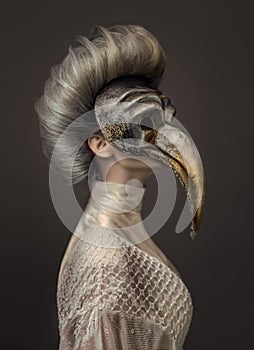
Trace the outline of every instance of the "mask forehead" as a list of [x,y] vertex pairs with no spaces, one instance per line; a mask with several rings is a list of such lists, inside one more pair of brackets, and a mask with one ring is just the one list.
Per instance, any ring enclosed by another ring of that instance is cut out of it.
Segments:
[[95,104],[95,113],[97,121],[104,136],[109,141],[111,141],[122,138],[142,138],[142,127],[151,127],[157,130],[165,123],[170,123],[175,112],[175,108],[171,104],[169,99],[158,90],[140,86],[136,86],[135,88],[120,91],[119,96],[117,95],[107,94],[107,99],[100,99],[100,102]]

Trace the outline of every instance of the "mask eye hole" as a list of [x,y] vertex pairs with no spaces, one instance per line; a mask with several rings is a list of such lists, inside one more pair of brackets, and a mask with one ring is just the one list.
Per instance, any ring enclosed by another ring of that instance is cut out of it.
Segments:
[[153,122],[150,116],[145,116],[147,117],[142,118],[141,122],[140,122],[142,130],[150,130],[154,128]]

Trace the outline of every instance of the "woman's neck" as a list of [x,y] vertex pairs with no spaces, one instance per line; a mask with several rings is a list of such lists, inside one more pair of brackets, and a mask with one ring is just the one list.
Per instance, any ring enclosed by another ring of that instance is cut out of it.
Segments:
[[96,224],[100,226],[109,228],[122,227],[129,227],[142,221],[141,213],[143,197],[146,190],[146,188],[142,187],[139,182],[131,181],[126,184],[110,182],[106,182],[95,180],[92,188],[90,197],[84,213],[86,222],[92,224]]

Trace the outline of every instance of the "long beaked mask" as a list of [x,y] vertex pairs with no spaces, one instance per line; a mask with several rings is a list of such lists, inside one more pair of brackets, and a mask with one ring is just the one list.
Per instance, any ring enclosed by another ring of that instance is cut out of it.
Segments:
[[169,99],[161,93],[161,91],[149,85],[147,81],[141,77],[125,77],[120,79],[116,79],[105,86],[103,88],[97,96],[95,100],[95,116],[103,135],[111,144],[122,152],[132,155],[152,158],[156,160],[160,160],[166,165],[171,167],[183,187],[186,194],[190,213],[192,219],[190,236],[193,240],[199,231],[203,214],[206,194],[206,177],[200,155],[191,136],[173,124],[176,110],[171,104]]

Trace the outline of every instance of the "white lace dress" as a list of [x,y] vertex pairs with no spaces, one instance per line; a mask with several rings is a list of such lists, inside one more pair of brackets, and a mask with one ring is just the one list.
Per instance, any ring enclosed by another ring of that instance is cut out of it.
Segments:
[[141,211],[142,201],[131,211],[117,214],[112,208],[125,209],[127,194],[129,203],[137,199],[137,194],[143,196],[146,189],[128,185],[133,191],[126,193],[126,185],[107,183],[107,190],[104,182],[96,181],[93,191],[97,188],[97,196],[96,201],[91,197],[70,241],[64,256],[58,276],[57,299],[60,342],[58,350],[159,350],[163,349],[172,350],[181,350],[190,327],[193,313],[193,306],[191,296],[179,273],[145,231],[139,232],[142,237],[146,235],[146,240],[136,244],[129,244],[130,241],[118,234],[117,228],[129,226],[141,221]]

